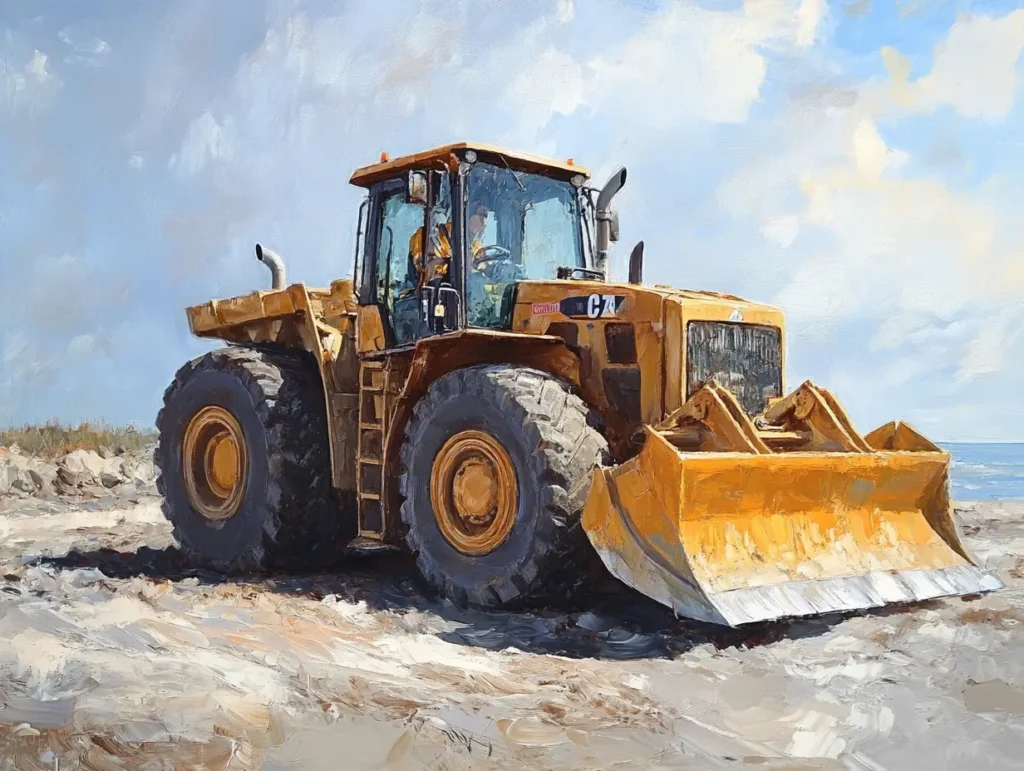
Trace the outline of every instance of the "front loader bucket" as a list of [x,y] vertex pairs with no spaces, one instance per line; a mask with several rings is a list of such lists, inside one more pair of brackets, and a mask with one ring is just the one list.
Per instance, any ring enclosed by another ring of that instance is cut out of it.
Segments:
[[956,531],[947,486],[948,455],[921,438],[924,449],[893,449],[903,443],[910,446],[920,436],[902,424],[891,424],[862,440],[862,448],[843,452],[681,451],[668,432],[646,428],[646,444],[636,457],[617,467],[597,472],[583,516],[584,529],[609,571],[623,582],[686,617],[731,626],[786,617],[813,615],[995,590],[1002,582],[973,565]]

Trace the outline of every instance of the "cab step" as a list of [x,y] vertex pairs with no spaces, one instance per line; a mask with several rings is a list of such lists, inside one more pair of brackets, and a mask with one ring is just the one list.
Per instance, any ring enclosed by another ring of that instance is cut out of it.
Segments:
[[346,555],[350,554],[355,555],[361,555],[384,554],[384,553],[395,554],[401,552],[401,548],[397,545],[386,543],[377,539],[363,536],[357,536],[350,541],[345,548]]

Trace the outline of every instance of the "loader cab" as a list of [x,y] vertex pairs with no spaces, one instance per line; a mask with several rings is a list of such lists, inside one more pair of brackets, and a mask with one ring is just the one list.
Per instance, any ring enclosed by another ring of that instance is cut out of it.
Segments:
[[590,268],[590,225],[587,221],[586,173],[570,164],[550,165],[504,152],[459,146],[383,163],[357,171],[352,181],[368,188],[364,222],[361,216],[360,230],[366,234],[357,258],[356,279],[360,306],[375,308],[380,317],[383,350],[408,348],[422,338],[466,328],[510,330],[517,283],[527,280],[553,280]]

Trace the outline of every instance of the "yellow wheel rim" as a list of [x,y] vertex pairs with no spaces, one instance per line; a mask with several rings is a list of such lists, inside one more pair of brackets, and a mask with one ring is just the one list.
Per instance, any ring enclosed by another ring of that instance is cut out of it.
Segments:
[[248,470],[247,453],[241,426],[230,412],[218,406],[207,406],[196,413],[185,430],[182,451],[184,478],[187,494],[194,509],[204,518],[214,521],[227,520],[237,512],[241,502]]
[[518,501],[518,490],[514,467],[508,454],[493,436],[480,431],[468,430],[455,435],[446,442],[435,458],[431,472],[430,495],[436,523],[447,541],[462,553],[473,556],[480,556],[490,553],[503,543],[513,528]]

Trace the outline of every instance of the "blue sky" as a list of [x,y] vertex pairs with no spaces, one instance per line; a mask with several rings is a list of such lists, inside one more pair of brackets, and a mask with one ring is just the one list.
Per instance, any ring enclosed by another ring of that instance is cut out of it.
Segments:
[[622,278],[631,244],[645,239],[648,281],[732,292],[784,306],[789,318],[789,384],[809,378],[835,392],[862,431],[899,417],[939,440],[1024,440],[1024,188],[1017,182],[1024,157],[1019,55],[1024,44],[1024,13],[1019,4],[941,0],[720,0],[582,0],[321,2],[236,0],[139,3],[101,0],[89,3],[4,3],[0,26],[0,425],[55,418],[152,424],[164,389],[182,362],[210,348],[187,334],[184,306],[267,286],[268,272],[252,255],[257,239],[285,255],[291,278],[319,286],[350,271],[358,191],[346,183],[353,167],[461,138],[498,143],[587,164],[601,181],[620,162],[631,172],[620,202],[622,239],[612,273]]

